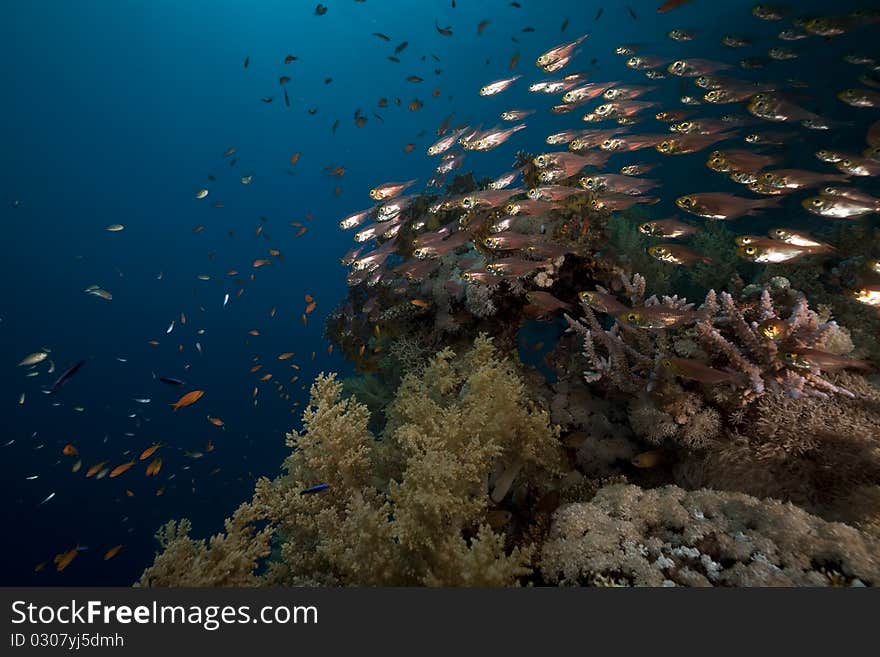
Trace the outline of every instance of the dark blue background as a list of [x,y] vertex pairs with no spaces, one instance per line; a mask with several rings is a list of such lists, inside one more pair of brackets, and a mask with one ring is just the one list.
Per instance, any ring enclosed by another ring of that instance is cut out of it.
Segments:
[[[336,353],[328,357],[322,319],[345,295],[345,271],[337,261],[352,243],[336,226],[340,217],[371,205],[367,190],[387,180],[428,179],[436,162],[423,155],[443,117],[491,128],[505,108],[548,108],[558,98],[528,95],[527,83],[546,77],[532,63],[548,47],[590,32],[578,58],[565,72],[585,69],[596,56],[593,79],[645,80],[612,53],[624,42],[643,42],[647,54],[735,59],[748,54],[764,54],[785,24],[765,24],[749,16],[750,2],[696,2],[660,17],[653,11],[659,0],[629,2],[640,18],[633,20],[620,2],[522,0],[520,10],[496,0],[425,1],[327,0],[328,14],[314,17],[314,3],[289,0],[233,1],[67,2],[5,2],[0,22],[3,104],[0,126],[0,213],[4,248],[0,274],[0,410],[3,430],[0,462],[3,520],[0,584],[129,584],[152,559],[154,530],[170,517],[189,516],[197,536],[208,536],[251,490],[255,476],[276,474],[285,452],[283,434],[300,422],[290,403],[307,399],[306,386],[318,371],[351,371]],[[464,167],[486,176],[509,170],[517,149],[539,152],[547,134],[578,124],[581,112],[559,116],[542,112],[528,119],[528,128],[494,153],[469,155]],[[704,171],[702,155],[666,164],[661,214],[669,214],[675,194],[691,191],[697,179],[732,192],[737,188]],[[855,86],[855,70],[839,62],[822,52],[755,74],[731,71],[741,77],[798,76],[813,84],[839,70]],[[82,358],[87,366],[53,399],[40,392],[53,375],[26,378],[18,360],[46,345],[59,371]],[[84,471],[97,461],[124,462],[159,441],[164,468],[156,480],[143,476],[144,463],[116,479],[84,479]],[[510,91],[490,100],[476,95],[481,84],[510,74],[507,63],[517,50],[524,79]],[[821,84],[810,90],[812,108],[836,117],[842,107]],[[730,32],[765,38],[746,52],[721,48],[719,36]],[[194,387],[207,391],[196,405],[173,414],[167,404]],[[87,547],[65,572],[56,573],[50,559],[77,544]],[[677,107],[678,79],[662,81],[652,98]],[[240,299],[227,269],[257,274]],[[699,40],[681,45],[664,37],[674,27],[697,30]],[[254,271],[250,265],[270,248],[281,249],[285,259]],[[66,442],[77,445],[84,463],[79,475],[70,474],[73,459],[60,454]],[[255,383],[268,370],[293,394],[290,402],[279,398],[272,383]],[[319,301],[307,328],[299,322],[307,292]],[[187,379],[182,391],[155,382],[150,373]],[[110,303],[82,293],[92,283],[114,293]],[[410,42],[398,65],[385,59],[402,40]],[[797,2],[799,11],[828,12],[829,3]],[[289,75],[290,109],[284,106],[278,76]],[[126,546],[113,561],[102,562],[103,551],[120,542]],[[203,450],[209,438],[217,449],[195,461],[184,450]],[[182,311],[189,321],[166,336],[165,329]],[[346,166],[342,179],[327,177],[325,166]],[[434,20],[455,30],[450,39],[436,33]],[[296,240],[292,220],[309,225],[306,235]],[[360,107],[369,121],[358,130],[352,118]],[[414,96],[426,103],[418,113],[405,109]],[[234,168],[221,154],[232,145],[237,149]],[[208,412],[227,422],[223,430],[207,423]],[[270,241],[254,234],[262,216]],[[256,356],[266,365],[258,374],[248,373]],[[201,186],[212,190],[205,201],[192,198]],[[286,364],[275,359],[283,350],[297,352]],[[111,222],[126,225],[120,234],[103,230]],[[259,406],[250,401],[253,385],[260,385]],[[479,38],[475,26],[487,17],[491,22]],[[404,80],[413,73],[426,79],[419,85]],[[302,154],[295,168],[287,163],[296,150]],[[391,35],[389,44],[371,35],[374,31]],[[388,97],[392,106],[377,109],[378,98]],[[135,404],[133,397],[152,397],[150,405]],[[255,176],[248,187],[238,182],[246,173]],[[36,564],[47,561],[45,572],[33,573]],[[284,66],[287,53],[299,59]]]

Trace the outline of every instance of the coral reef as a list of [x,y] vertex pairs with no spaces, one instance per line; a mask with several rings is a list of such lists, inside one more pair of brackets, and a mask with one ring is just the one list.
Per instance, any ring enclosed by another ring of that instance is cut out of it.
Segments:
[[[361,246],[342,259],[351,268],[348,299],[330,316],[325,333],[361,371],[375,371],[384,351],[397,340],[416,333],[430,333],[433,339],[432,352],[446,346],[463,349],[472,335],[483,332],[491,333],[501,351],[512,352],[516,342],[516,334],[526,317],[547,314],[546,308],[529,303],[528,293],[534,289],[558,296],[562,304],[574,304],[578,288],[573,281],[591,280],[596,272],[612,266],[602,258],[593,258],[605,240],[604,227],[610,213],[590,208],[591,194],[576,185],[576,177],[554,187],[569,191],[555,203],[529,198],[524,188],[497,189],[490,180],[476,182],[472,175],[457,175],[446,187],[447,196],[415,195],[379,205],[342,220],[342,227],[355,227],[370,218],[376,221],[354,235],[359,243],[375,242],[376,248],[366,254]],[[526,182],[537,183],[537,171],[530,155],[518,153],[516,166]]]
[[[212,538],[209,545],[188,538],[188,523],[170,524],[160,537],[163,550],[141,579],[144,585],[193,585],[274,584],[496,586],[514,584],[531,571],[534,531],[515,521],[556,488],[568,466],[549,414],[531,402],[512,362],[499,359],[490,339],[483,336],[460,358],[448,349],[437,354],[421,372],[408,372],[387,412],[388,421],[380,441],[368,429],[370,413],[360,401],[341,398],[341,384],[332,376],[320,376],[313,385],[311,402],[303,415],[303,431],[289,434],[288,443],[293,450],[285,463],[286,474],[275,480],[259,479],[253,499],[227,520],[226,533]],[[277,555],[261,570],[258,560],[267,555],[270,536],[277,545]],[[233,547],[242,550],[237,560],[230,558]],[[310,492],[316,484],[328,484],[321,492]],[[264,526],[252,540],[254,523]]]
[[629,584],[643,586],[869,586],[880,582],[880,544],[876,539],[841,523],[829,523],[790,504],[756,499],[743,494],[701,490],[689,492],[673,486],[647,490],[619,484],[603,487],[590,502],[563,505],[555,512],[553,526],[541,552],[541,572],[547,581],[564,585]]
[[[739,301],[724,292],[719,299],[711,292],[699,310],[674,297],[644,299],[644,279],[638,276],[620,281],[626,306],[602,288],[584,297],[584,319],[567,318],[588,367],[581,380],[590,387],[579,396],[613,398],[627,410],[625,419],[618,418],[613,459],[606,448],[585,462],[581,455],[603,443],[592,429],[578,456],[583,473],[621,474],[646,486],[674,482],[687,488],[714,488],[789,501],[821,517],[866,526],[876,522],[878,511],[872,491],[880,484],[880,391],[863,377],[841,371],[846,367],[864,365],[843,356],[854,348],[847,331],[809,308],[802,294],[792,290],[785,279],[774,278],[765,286],[746,286]],[[576,388],[570,351],[577,348],[572,343],[557,361],[564,364],[556,387]],[[669,328],[643,328],[646,319],[661,318],[670,323]],[[647,453],[645,461],[633,457],[634,470],[621,464],[627,454]],[[598,317],[611,315],[615,324],[606,330]]]

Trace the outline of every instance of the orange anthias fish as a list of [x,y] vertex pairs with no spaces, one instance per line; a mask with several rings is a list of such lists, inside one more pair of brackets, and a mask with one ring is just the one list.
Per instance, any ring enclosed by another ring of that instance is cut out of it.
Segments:
[[77,556],[79,549],[79,545],[77,545],[68,551],[59,554],[54,557],[54,562],[56,565],[56,571],[59,572],[63,571],[72,561]]
[[269,264],[271,260],[265,259],[256,259],[253,263],[253,268],[258,268]]
[[109,478],[114,478],[122,474],[128,470],[136,464],[136,461],[133,460],[122,464],[112,469],[109,474]]
[[171,405],[174,410],[191,405],[198,401],[204,394],[204,390],[194,390],[183,395],[178,401]]
[[143,451],[140,455],[139,460],[145,460],[154,454],[161,446],[160,444],[154,444]]
[[316,301],[312,301],[306,306],[305,310],[305,314],[309,314],[315,310],[317,304]]
[[158,474],[161,469],[163,461],[161,457],[158,457],[149,463],[146,469],[146,476],[154,476]]
[[215,426],[221,427],[224,426],[224,422],[219,418],[208,415],[207,418],[209,422]]
[[77,456],[79,453],[76,447],[71,444],[66,444],[62,451],[64,455],[71,456]]
[[105,460],[94,465],[89,468],[86,473],[86,478],[90,478],[100,471],[105,465],[108,462]]
[[121,549],[123,548],[123,544],[118,544],[108,550],[102,559],[106,561],[111,559],[118,554]]
[[281,354],[278,357],[279,360],[286,360],[291,358],[295,354],[292,352],[285,352]]

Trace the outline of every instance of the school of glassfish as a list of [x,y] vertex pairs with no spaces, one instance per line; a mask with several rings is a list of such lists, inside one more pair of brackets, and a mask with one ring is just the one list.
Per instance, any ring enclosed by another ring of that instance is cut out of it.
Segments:
[[[450,195],[446,176],[461,167],[467,152],[491,150],[513,138],[527,123],[485,129],[467,124],[452,127],[450,117],[436,130],[439,140],[427,148],[427,155],[441,160],[427,187],[448,191],[431,197],[430,206],[413,208],[424,198],[418,194],[400,195],[417,181],[383,183],[369,192],[372,199],[384,202],[346,216],[338,223],[342,230],[360,228],[353,237],[360,245],[344,256],[341,262],[351,267],[349,286],[387,284],[400,293],[433,274],[445,254],[468,248],[460,280],[485,285],[530,277],[553,265],[554,259],[579,251],[579,246],[559,237],[564,224],[552,213],[583,197],[594,211],[620,212],[637,204],[654,204],[660,199],[645,194],[660,185],[660,181],[640,177],[656,165],[626,162],[615,173],[603,171],[611,156],[652,148],[667,156],[697,153],[715,146],[706,163],[709,169],[725,175],[757,196],[703,190],[675,198],[676,207],[693,216],[714,221],[728,221],[780,207],[781,196],[803,191],[814,194],[802,200],[803,209],[827,219],[853,219],[880,212],[880,199],[863,190],[880,172],[880,121],[874,121],[867,130],[864,144],[852,144],[852,152],[824,149],[816,152],[816,159],[838,171],[782,168],[784,153],[765,149],[798,138],[797,129],[830,132],[839,124],[801,107],[796,101],[797,81],[768,82],[740,79],[732,72],[737,64],[696,58],[674,60],[638,53],[643,46],[625,45],[616,48],[628,68],[642,72],[649,80],[681,79],[683,109],[661,109],[658,102],[634,99],[649,96],[658,85],[623,84],[620,80],[587,82],[590,72],[577,72],[530,83],[529,92],[561,96],[561,103],[547,109],[559,115],[587,110],[580,118],[588,123],[616,123],[610,128],[575,128],[546,136],[548,146],[568,144],[568,150],[541,153],[529,161],[520,156],[513,171],[501,175],[482,190]],[[759,263],[782,263],[817,254],[832,254],[835,248],[792,229],[776,228],[767,236],[741,236],[731,246],[741,258]],[[790,20],[778,37],[784,42],[808,39],[821,48],[821,40],[880,25],[880,13],[866,9],[846,16]],[[846,61],[859,68],[859,82],[869,88],[849,88],[836,93],[839,101],[860,110],[880,108],[880,65],[872,57],[849,55]],[[569,65],[589,36],[555,46],[537,57],[534,64],[545,73],[557,72]],[[684,240],[700,231],[700,226],[674,217],[642,224],[641,233],[657,238]],[[648,253],[662,262],[684,266],[711,260],[682,244],[664,243],[649,247]],[[869,268],[864,271],[864,286],[851,290],[854,300],[877,306],[880,282]],[[478,91],[482,97],[500,94],[523,78],[520,74],[489,82]],[[758,4],[751,13],[762,21],[786,21],[788,10]],[[698,116],[697,106],[707,112],[732,105],[743,106],[747,113]],[[504,111],[502,120],[521,120],[538,110],[533,108]],[[773,46],[768,57],[782,61],[798,57],[795,53]],[[752,42],[729,34],[721,42],[734,50]],[[763,68],[766,64],[751,57],[738,62],[743,70]],[[635,123],[651,124],[655,126],[650,134],[631,134]],[[677,30],[667,36],[678,41],[693,41],[695,35]],[[663,14],[686,3],[666,2],[657,9]],[[792,127],[790,132],[767,131],[773,123]],[[540,215],[539,227],[519,219]],[[684,82],[691,81],[697,89],[688,92]],[[581,176],[587,167],[601,170]],[[596,98],[598,106],[584,107]],[[584,231],[590,218],[583,216]]]

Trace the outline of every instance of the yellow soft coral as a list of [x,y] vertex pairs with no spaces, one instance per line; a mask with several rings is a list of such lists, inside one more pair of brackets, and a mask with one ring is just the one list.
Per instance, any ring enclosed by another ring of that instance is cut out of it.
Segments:
[[151,566],[147,568],[138,582],[138,586],[257,586],[262,582],[254,573],[260,560],[269,554],[271,533],[267,528],[255,533],[251,523],[260,519],[252,505],[244,504],[225,522],[225,532],[211,537],[209,541],[190,539],[191,524],[186,518],[177,523],[170,521],[157,532],[156,537],[163,549]]
[[[275,480],[259,479],[252,502],[242,506],[232,519],[267,522],[258,537],[266,547],[269,533],[281,544],[277,555],[257,579],[258,558],[269,549],[247,549],[236,542],[251,530],[227,520],[227,534],[213,538],[209,547],[188,538],[188,525],[168,526],[163,551],[141,581],[156,585],[249,583],[288,584],[493,586],[512,585],[529,572],[533,546],[490,528],[491,490],[496,501],[509,494],[522,500],[535,499],[555,487],[565,466],[556,428],[550,424],[549,415],[530,401],[513,363],[499,359],[490,339],[481,335],[469,352],[459,357],[447,349],[436,355],[421,372],[406,375],[387,413],[388,421],[380,441],[369,432],[369,409],[352,398],[342,399],[342,386],[333,375],[318,377],[311,389],[311,401],[303,416],[303,432],[288,434],[288,445],[295,449],[285,461],[286,474]],[[227,579],[201,565],[213,556],[232,573]],[[301,491],[320,482],[331,485],[324,493],[301,495]],[[231,560],[226,546],[242,549],[242,559]]]

